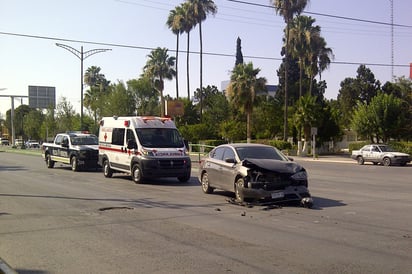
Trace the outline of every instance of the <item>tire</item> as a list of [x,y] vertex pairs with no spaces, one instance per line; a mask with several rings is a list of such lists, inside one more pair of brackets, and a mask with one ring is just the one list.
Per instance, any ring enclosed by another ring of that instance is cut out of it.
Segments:
[[111,178],[113,174],[113,172],[111,168],[110,169],[110,164],[108,159],[105,159],[103,163],[103,173],[106,178]]
[[137,184],[139,184],[143,182],[143,178],[141,170],[138,164],[134,164],[132,168],[132,174],[131,172],[132,180]]
[[183,176],[177,177],[177,179],[181,182],[185,182],[189,181],[191,177],[190,173],[188,174],[187,174]]
[[55,163],[51,158],[51,156],[52,155],[48,154],[46,156],[46,164],[48,168],[53,168]]
[[364,165],[364,161],[365,162],[363,157],[362,156],[358,156],[357,159],[357,163],[360,165]]
[[234,187],[235,197],[236,201],[240,202],[244,202],[244,198],[242,193],[240,191],[241,187],[242,189],[244,185],[244,181],[243,178],[239,178],[235,183]]
[[72,156],[70,160],[71,167],[72,171],[76,172],[79,171],[79,167],[78,163],[77,158],[76,156]]
[[391,164],[391,162],[390,158],[386,157],[383,159],[383,165],[386,166],[390,166]]
[[215,190],[211,187],[210,186],[208,176],[209,175],[205,172],[202,176],[201,179],[201,183],[202,191],[207,194],[210,194]]

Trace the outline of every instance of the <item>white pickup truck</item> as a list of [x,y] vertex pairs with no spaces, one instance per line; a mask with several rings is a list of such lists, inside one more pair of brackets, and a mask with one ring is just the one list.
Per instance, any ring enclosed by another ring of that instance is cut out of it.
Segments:
[[359,150],[352,150],[351,158],[357,161],[359,165],[363,165],[366,162],[372,162],[374,165],[381,164],[385,166],[395,165],[399,165],[404,166],[411,161],[411,156],[405,153],[397,152],[388,145],[378,144],[373,144],[364,146]]

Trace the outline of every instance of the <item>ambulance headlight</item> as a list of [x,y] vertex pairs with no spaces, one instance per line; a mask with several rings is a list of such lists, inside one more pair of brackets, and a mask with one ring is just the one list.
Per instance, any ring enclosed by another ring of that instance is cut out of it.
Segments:
[[152,150],[142,149],[141,151],[141,155],[146,156],[155,156],[153,151]]

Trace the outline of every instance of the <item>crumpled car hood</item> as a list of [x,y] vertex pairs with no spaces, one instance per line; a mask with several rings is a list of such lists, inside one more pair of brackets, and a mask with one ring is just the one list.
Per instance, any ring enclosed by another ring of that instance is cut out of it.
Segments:
[[281,173],[286,174],[294,174],[300,171],[304,170],[304,168],[298,164],[294,162],[285,161],[268,159],[253,159],[247,158],[243,160],[241,164],[246,167],[249,168],[262,171],[269,171]]

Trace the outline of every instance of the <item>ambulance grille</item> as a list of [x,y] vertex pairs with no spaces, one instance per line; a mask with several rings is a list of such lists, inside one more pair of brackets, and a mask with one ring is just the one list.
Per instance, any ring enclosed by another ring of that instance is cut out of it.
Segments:
[[180,160],[172,159],[174,160],[168,159],[170,160],[159,160],[159,166],[162,168],[167,169],[171,169],[180,168],[185,166],[185,160]]

